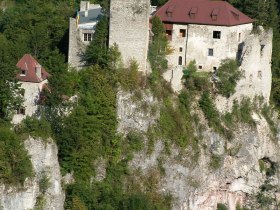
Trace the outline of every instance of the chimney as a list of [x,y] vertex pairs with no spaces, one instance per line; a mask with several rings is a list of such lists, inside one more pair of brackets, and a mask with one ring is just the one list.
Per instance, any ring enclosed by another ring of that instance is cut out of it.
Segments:
[[90,2],[88,0],[86,3],[85,13],[85,17],[88,17],[88,13],[89,7]]
[[41,79],[42,73],[41,69],[42,69],[41,65],[39,64],[37,64],[35,68],[35,71],[38,78]]

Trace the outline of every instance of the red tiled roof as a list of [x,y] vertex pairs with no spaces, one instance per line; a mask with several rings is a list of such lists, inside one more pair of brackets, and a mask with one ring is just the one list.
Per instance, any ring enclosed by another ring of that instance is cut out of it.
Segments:
[[164,5],[158,9],[155,15],[159,16],[163,22],[187,24],[199,24],[208,25],[231,26],[245,24],[254,22],[254,20],[250,18],[235,8],[227,2],[223,1],[198,0],[170,0]]
[[24,82],[28,82],[39,83],[47,79],[49,76],[48,72],[42,67],[41,68],[41,78],[39,78],[36,74],[36,70],[35,72],[36,66],[41,65],[29,54],[25,54],[18,62],[16,66],[22,71],[25,71],[25,75],[20,73],[17,74],[16,78],[20,81]]

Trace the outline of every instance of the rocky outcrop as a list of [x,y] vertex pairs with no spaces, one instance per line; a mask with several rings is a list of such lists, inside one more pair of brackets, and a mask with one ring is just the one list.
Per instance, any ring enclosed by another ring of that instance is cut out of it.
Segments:
[[[164,172],[158,181],[159,185],[157,189],[159,193],[166,194],[170,193],[173,198],[172,210],[216,210],[218,203],[225,204],[229,210],[235,210],[237,205],[245,206],[249,206],[255,209],[259,209],[259,205],[256,199],[258,193],[263,193],[273,198],[278,198],[279,183],[278,172],[278,168],[273,168],[274,172],[269,175],[260,167],[260,161],[264,160],[264,164],[271,168],[271,164],[280,165],[280,159],[279,155],[280,151],[279,136],[272,138],[271,130],[267,122],[261,115],[254,113],[253,116],[256,126],[252,126],[241,124],[234,130],[234,138],[230,141],[226,140],[207,126],[206,122],[202,118],[201,120],[205,125],[200,142],[200,155],[197,161],[191,158],[191,147],[183,150],[173,145],[170,154],[165,153],[164,144],[159,138],[155,144],[153,153],[148,155],[145,150],[135,154],[133,159],[130,163],[130,167],[132,171],[137,171],[136,176],[141,171],[142,176],[147,176],[150,170],[158,167],[160,158]],[[131,94],[125,94],[123,91],[118,98],[119,131],[123,132],[132,128],[145,133],[149,124],[156,122],[157,116],[152,117],[148,113],[140,115],[141,111],[136,112],[136,105],[131,99]],[[262,192],[261,188],[268,184],[273,186],[274,190],[267,192]],[[153,106],[157,103],[150,98],[148,104]],[[219,166],[213,166],[213,161]],[[216,157],[216,161],[212,159]]]
[[[49,139],[46,141],[39,139],[28,138],[24,143],[29,155],[30,155],[33,168],[35,174],[34,178],[26,180],[23,187],[10,187],[2,185],[0,187],[0,195],[1,209],[6,210],[20,210],[35,209],[35,206],[42,209],[49,210],[62,210],[63,208],[65,195],[62,189],[61,182],[61,178],[60,169],[57,156],[57,147],[53,140]],[[45,182],[43,190],[42,188],[42,182]]]

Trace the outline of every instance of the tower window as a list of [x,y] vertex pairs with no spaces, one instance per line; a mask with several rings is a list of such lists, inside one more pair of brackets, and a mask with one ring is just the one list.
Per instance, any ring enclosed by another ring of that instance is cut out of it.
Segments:
[[21,72],[20,76],[26,76],[26,70],[21,70]]
[[220,39],[221,37],[221,31],[213,31],[213,38],[216,39]]
[[179,56],[178,61],[178,65],[182,65],[182,56]]
[[179,49],[179,52],[183,52],[183,48],[181,46]]
[[180,29],[180,37],[186,37],[186,30],[184,29]]
[[90,33],[84,33],[84,40],[85,42],[89,42],[92,41],[92,34]]
[[213,48],[209,48],[208,51],[208,56],[213,56],[214,54]]
[[202,65],[199,65],[198,68],[199,69],[201,70],[203,67]]

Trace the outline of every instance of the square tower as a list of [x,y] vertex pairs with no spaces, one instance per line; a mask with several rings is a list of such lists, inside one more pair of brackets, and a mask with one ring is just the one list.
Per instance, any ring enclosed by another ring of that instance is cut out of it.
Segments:
[[109,41],[109,45],[111,46],[115,43],[117,44],[121,53],[123,61],[125,66],[128,66],[129,62],[133,59],[137,61],[139,65],[139,71],[146,73],[147,71],[147,59],[149,39],[149,26],[150,4],[150,0],[111,0],[110,9],[110,18]]

